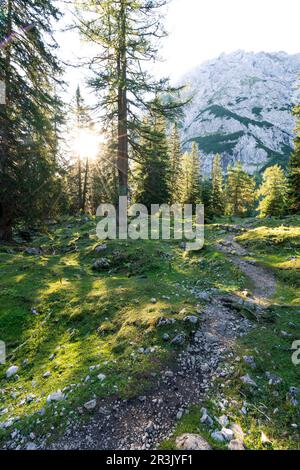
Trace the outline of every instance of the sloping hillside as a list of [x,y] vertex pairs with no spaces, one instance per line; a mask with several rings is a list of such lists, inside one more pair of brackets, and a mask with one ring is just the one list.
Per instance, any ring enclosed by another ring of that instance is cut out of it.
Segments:
[[291,110],[297,96],[297,78],[300,71],[300,54],[294,55],[289,55],[283,52],[271,54],[262,52],[257,54],[238,51],[227,55],[223,54],[217,59],[204,63],[184,78],[184,82],[189,84],[189,92],[193,94],[194,98],[186,113],[184,125],[184,140],[186,144],[195,139],[198,143],[202,154],[206,156],[204,163],[205,171],[209,172],[211,165],[212,154],[222,153],[224,170],[230,164],[238,160],[242,161],[247,170],[252,174],[275,162],[285,165],[292,149],[295,123]]

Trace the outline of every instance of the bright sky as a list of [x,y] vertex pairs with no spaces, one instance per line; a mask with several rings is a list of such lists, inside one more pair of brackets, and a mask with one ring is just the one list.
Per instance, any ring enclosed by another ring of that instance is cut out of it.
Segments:
[[[202,63],[203,61],[217,57],[223,52],[232,52],[238,49],[243,49],[247,51],[285,51],[289,53],[300,53],[299,27],[300,11],[300,0],[171,0],[166,18],[166,28],[169,33],[169,38],[164,40],[160,53],[164,60],[162,64],[156,66],[155,71],[160,74],[167,75],[176,81],[191,69]],[[75,60],[77,56],[84,55],[87,51],[81,45],[78,37],[73,33],[59,33],[58,38],[62,48],[62,55],[65,60]],[[83,70],[77,71],[71,68],[66,78],[71,82],[70,91],[75,89],[77,83],[84,80]]]
[[166,61],[163,68],[177,79],[190,69],[198,65],[205,60],[215,58],[223,52],[232,52],[238,49],[255,52],[262,51],[272,52],[283,50],[289,53],[295,53],[300,52],[299,21],[300,17],[300,0],[173,0],[170,6],[167,21],[167,28],[170,34],[163,51]]

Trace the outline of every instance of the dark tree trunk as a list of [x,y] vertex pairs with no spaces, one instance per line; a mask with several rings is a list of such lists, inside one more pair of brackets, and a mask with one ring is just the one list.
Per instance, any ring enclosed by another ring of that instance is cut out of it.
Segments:
[[128,196],[128,128],[127,97],[127,64],[126,41],[126,7],[123,1],[121,2],[120,23],[120,38],[118,64],[119,83],[118,94],[118,155],[117,162],[119,182],[119,196]]
[[[0,80],[3,80],[5,85],[5,104],[0,106],[0,177],[4,182],[6,171],[10,156],[10,143],[9,116],[8,109],[10,98],[11,63],[11,44],[9,43],[5,45],[4,54],[5,52],[4,70],[0,72]],[[3,200],[0,200],[0,241],[12,241],[12,217],[10,209],[8,211],[9,204],[3,202]],[[6,34],[8,38],[12,33],[12,20],[13,4],[12,0],[8,0],[7,23],[7,29]],[[3,188],[4,194],[8,195],[5,188]],[[3,194],[0,194],[0,198],[3,199]]]
[[81,208],[84,213],[86,209],[87,194],[88,190],[88,182],[89,164],[89,159],[86,160],[85,172],[84,183],[82,201],[82,206]]
[[78,201],[79,209],[82,209],[82,173],[81,158],[79,154],[78,157]]
[[12,239],[12,219],[9,213],[4,207],[2,203],[0,203],[0,241],[11,241]]

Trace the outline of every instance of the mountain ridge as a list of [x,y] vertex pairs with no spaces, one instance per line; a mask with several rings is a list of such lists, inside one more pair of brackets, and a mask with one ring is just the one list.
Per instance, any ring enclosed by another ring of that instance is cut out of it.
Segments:
[[221,153],[224,172],[228,166],[239,160],[250,174],[260,172],[266,167],[276,163],[286,166],[293,147],[295,120],[292,114],[292,108],[300,98],[300,94],[297,88],[300,69],[300,53],[291,55],[282,51],[272,53],[262,52],[256,53],[239,50],[229,54],[222,53],[219,57],[205,62],[191,71],[183,78],[183,82],[188,84],[187,94],[192,94],[193,100],[187,107],[182,125],[184,148],[188,147],[192,141],[196,141],[203,156],[204,173],[210,173],[213,155],[217,153]]

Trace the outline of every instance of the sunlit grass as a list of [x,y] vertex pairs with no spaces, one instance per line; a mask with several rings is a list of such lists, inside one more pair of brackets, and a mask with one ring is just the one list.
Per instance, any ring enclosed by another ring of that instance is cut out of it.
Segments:
[[[101,273],[92,270],[92,260],[98,257],[94,250],[98,243],[94,233],[95,225],[91,222],[78,227],[78,223],[67,219],[64,227],[56,225],[55,230],[36,239],[33,246],[42,246],[45,255],[39,257],[26,255],[20,252],[8,255],[3,248],[0,253],[1,278],[0,337],[7,343],[8,363],[0,367],[0,374],[3,378],[8,365],[14,364],[19,366],[18,379],[0,379],[0,386],[5,389],[5,394],[0,397],[0,409],[8,408],[8,412],[0,417],[0,421],[4,422],[10,417],[19,417],[20,421],[14,425],[23,429],[34,429],[37,434],[44,433],[53,425],[57,431],[63,429],[68,418],[78,416],[78,408],[94,396],[103,397],[114,395],[129,397],[141,393],[150,386],[153,379],[152,374],[172,359],[178,350],[162,339],[163,333],[168,333],[171,337],[182,331],[189,333],[192,327],[183,322],[184,317],[201,307],[186,287],[198,284],[201,289],[218,288],[222,290],[236,290],[244,285],[244,277],[234,268],[212,246],[215,236],[213,230],[207,229],[207,244],[203,251],[186,256],[175,241],[108,242],[107,251],[100,255],[111,258],[112,270]],[[69,397],[55,408],[51,405],[46,405],[46,399],[49,394],[75,384],[67,393]],[[156,324],[161,316],[177,319],[176,324],[157,329]],[[154,348],[152,353],[147,355],[138,353],[138,348]],[[75,252],[64,253],[64,247],[71,245],[77,247]],[[108,378],[101,384],[96,377],[101,372]],[[40,417],[35,413],[44,408],[46,412],[45,416]],[[30,394],[36,395],[33,402],[25,401]],[[48,378],[42,376],[47,372],[51,372]],[[91,372],[90,366],[99,366]],[[38,314],[32,313],[33,307]]]

